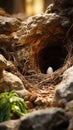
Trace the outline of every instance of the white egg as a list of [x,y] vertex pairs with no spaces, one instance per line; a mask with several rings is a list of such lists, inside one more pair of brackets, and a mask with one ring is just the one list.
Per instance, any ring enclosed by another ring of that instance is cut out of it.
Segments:
[[46,70],[46,74],[49,74],[53,73],[53,68],[52,67],[48,67],[47,72]]

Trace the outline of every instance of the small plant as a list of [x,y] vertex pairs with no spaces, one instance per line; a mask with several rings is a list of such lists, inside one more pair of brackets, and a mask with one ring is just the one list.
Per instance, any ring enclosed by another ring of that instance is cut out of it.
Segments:
[[24,100],[17,95],[14,90],[8,93],[8,92],[1,93],[0,96],[0,122],[2,122],[10,119],[10,117],[11,113],[17,115],[19,117],[23,116],[25,113],[28,113],[27,107],[25,103],[24,104]]

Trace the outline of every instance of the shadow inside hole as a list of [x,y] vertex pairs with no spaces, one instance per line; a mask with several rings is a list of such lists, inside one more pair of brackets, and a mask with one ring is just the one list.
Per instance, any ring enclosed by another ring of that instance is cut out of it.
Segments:
[[65,47],[64,47],[60,45],[50,45],[52,46],[48,46],[44,48],[44,49],[39,52],[38,57],[38,61],[39,67],[41,71],[41,72],[46,74],[47,69],[48,67],[52,67],[54,72],[56,70],[63,66],[65,59],[68,53]]
[[7,60],[8,55],[6,51],[5,50],[5,49],[0,48],[0,54],[2,54]]

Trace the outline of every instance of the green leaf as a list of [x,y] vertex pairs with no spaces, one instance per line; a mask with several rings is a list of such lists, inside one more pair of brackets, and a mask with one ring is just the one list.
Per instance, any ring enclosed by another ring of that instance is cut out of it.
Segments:
[[6,92],[0,94],[0,122],[4,121],[9,120],[10,116],[11,113],[15,113],[16,114],[20,117],[24,115],[26,113],[28,113],[27,107],[25,103],[24,104],[24,100],[17,95],[13,89],[10,93]]
[[4,93],[0,94],[0,122],[7,120],[10,118],[10,103],[8,98],[7,93]]

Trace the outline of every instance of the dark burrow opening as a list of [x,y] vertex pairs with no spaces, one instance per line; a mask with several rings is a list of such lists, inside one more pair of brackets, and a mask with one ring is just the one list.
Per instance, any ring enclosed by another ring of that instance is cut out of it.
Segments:
[[58,69],[64,65],[65,60],[68,53],[66,48],[62,45],[50,45],[52,46],[48,46],[41,50],[38,55],[38,61],[39,67],[42,73],[46,74],[47,69],[48,67],[52,67],[54,72],[56,70]]

